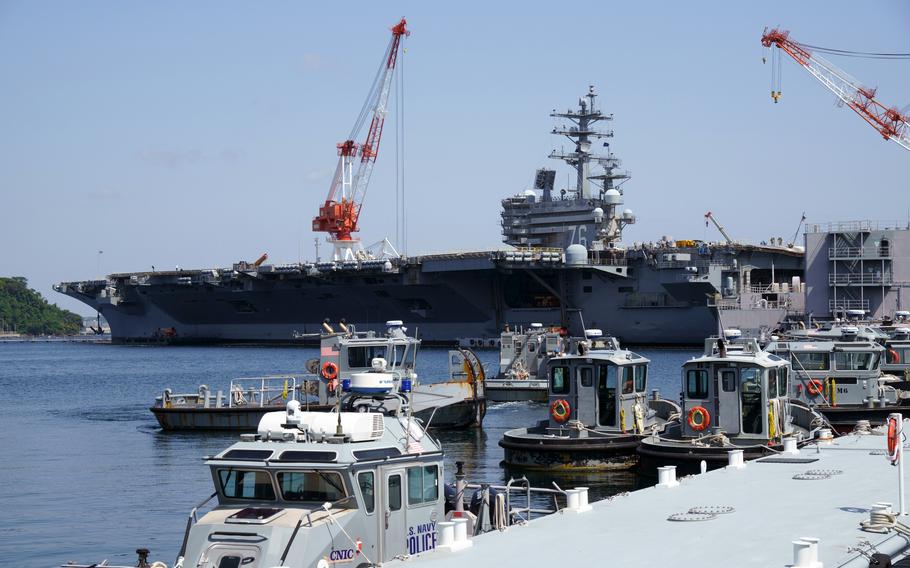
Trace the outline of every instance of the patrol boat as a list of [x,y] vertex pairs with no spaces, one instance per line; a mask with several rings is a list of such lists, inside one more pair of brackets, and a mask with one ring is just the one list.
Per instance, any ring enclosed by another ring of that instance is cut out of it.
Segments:
[[[473,546],[473,536],[528,521],[560,509],[557,499],[566,504],[565,512],[589,511],[586,488],[562,490],[530,487],[526,479],[512,480],[505,486],[469,484],[459,464],[451,497],[443,487],[443,453],[440,445],[411,413],[409,379],[401,379],[397,391],[391,374],[380,369],[352,374],[347,390],[333,412],[307,412],[298,400],[288,401],[285,412],[271,412],[263,416],[256,433],[242,434],[240,441],[206,460],[214,485],[215,493],[191,510],[174,568],[327,568],[340,565],[356,567],[381,565],[399,557],[410,559],[434,549],[454,551]],[[149,550],[138,549],[140,568],[168,568],[162,563],[148,564]],[[465,495],[473,488],[478,509],[465,509]],[[553,497],[554,508],[544,509],[539,503],[543,497]],[[102,564],[66,564],[70,568],[90,568],[109,565]]]
[[858,338],[858,327],[845,326],[840,328],[843,336],[824,340],[791,340],[782,338],[769,344],[765,349],[788,360],[792,366],[794,378],[790,386],[790,397],[811,406],[826,417],[832,427],[841,432],[851,431],[859,421],[867,421],[874,426],[883,424],[888,415],[906,404],[910,393],[895,387],[900,384],[897,378],[882,372],[882,363],[885,347],[875,341]]
[[[546,327],[539,323],[531,323],[527,330],[520,328],[513,330],[507,325],[499,340],[500,351],[499,373],[493,378],[487,378],[485,385],[487,400],[494,402],[523,401],[547,401],[547,381],[545,376],[546,362],[550,356],[569,351],[568,331],[563,328],[555,326]],[[538,375],[542,366],[544,371],[544,378]]]
[[548,378],[549,417],[533,427],[506,431],[499,443],[504,450],[504,462],[511,466],[528,469],[606,470],[632,468],[637,461],[635,450],[641,438],[650,433],[662,432],[680,416],[680,406],[668,400],[661,399],[656,390],[648,399],[647,390],[648,359],[628,350],[621,349],[616,341],[602,342],[596,341],[601,335],[598,330],[588,330],[589,339],[578,343],[575,353],[556,355],[548,360],[546,370]]
[[685,419],[671,425],[663,435],[656,433],[642,440],[637,451],[641,458],[641,472],[653,473],[658,467],[673,465],[688,473],[695,473],[703,467],[710,469],[726,465],[730,450],[742,450],[744,459],[753,459],[782,450],[786,440],[808,441],[825,420],[804,404],[789,399],[790,366],[787,360],[761,349],[756,338],[745,338],[730,348],[724,339],[710,338],[705,341],[704,354],[685,363],[682,370],[682,412]]
[[220,390],[213,394],[207,385],[201,385],[196,393],[173,394],[168,388],[156,400],[151,410],[164,430],[231,430],[254,431],[265,413],[282,409],[289,400],[299,399],[307,410],[329,410],[341,395],[353,374],[372,370],[376,364],[393,377],[393,387],[398,388],[404,379],[411,384],[410,402],[414,415],[435,427],[463,427],[481,424],[486,412],[484,389],[484,370],[476,355],[466,348],[449,351],[449,381],[430,384],[419,384],[415,361],[421,341],[408,335],[401,319],[386,322],[386,332],[382,334],[371,331],[361,332],[343,321],[338,323],[338,332],[329,321],[323,322],[323,332],[320,337],[320,357],[308,360],[306,366],[308,373],[236,379],[231,382],[227,395]]

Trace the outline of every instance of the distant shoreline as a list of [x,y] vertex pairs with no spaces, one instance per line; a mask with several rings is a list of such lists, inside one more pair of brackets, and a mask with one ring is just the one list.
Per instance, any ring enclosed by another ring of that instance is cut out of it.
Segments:
[[49,343],[59,343],[63,342],[80,343],[111,343],[111,338],[110,334],[94,335],[70,335],[36,336],[26,335],[0,335],[0,344],[5,343],[38,343],[42,342]]

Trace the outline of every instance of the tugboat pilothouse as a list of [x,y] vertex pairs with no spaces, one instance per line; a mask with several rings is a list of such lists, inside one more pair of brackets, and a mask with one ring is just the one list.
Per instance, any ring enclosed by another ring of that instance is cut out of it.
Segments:
[[648,400],[647,389],[648,359],[620,347],[614,338],[601,339],[600,330],[586,330],[587,340],[578,342],[574,353],[558,355],[549,359],[546,369],[548,379],[549,417],[534,427],[508,430],[498,444],[504,448],[504,460],[507,465],[530,469],[567,469],[586,470],[623,469],[633,467],[636,462],[635,450],[642,436],[662,431],[679,416],[680,406],[655,394]]

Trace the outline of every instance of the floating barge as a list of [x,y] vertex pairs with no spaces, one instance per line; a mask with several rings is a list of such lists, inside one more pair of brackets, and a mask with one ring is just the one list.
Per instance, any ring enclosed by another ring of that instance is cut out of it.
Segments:
[[891,565],[910,554],[909,517],[896,514],[900,501],[898,467],[893,467],[885,455],[886,437],[880,434],[850,435],[746,463],[742,461],[741,449],[730,453],[729,466],[704,474],[676,479],[674,468],[661,469],[659,485],[588,505],[569,496],[571,508],[528,524],[510,526],[503,534],[474,537],[472,546],[453,551],[442,539],[436,551],[383,566],[409,566],[413,568],[497,568],[501,566],[554,566],[601,561],[610,566],[663,566],[732,567],[861,568]]

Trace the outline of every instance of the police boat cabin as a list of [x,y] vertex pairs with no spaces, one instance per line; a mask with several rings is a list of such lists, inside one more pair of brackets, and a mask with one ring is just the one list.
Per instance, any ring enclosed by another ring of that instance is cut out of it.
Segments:
[[514,429],[506,432],[498,444],[504,448],[505,462],[512,466],[529,469],[572,469],[581,470],[620,469],[633,467],[637,461],[635,450],[641,438],[652,432],[662,432],[670,422],[678,418],[680,409],[677,404],[659,397],[656,390],[650,398],[647,394],[648,366],[649,360],[631,351],[622,349],[614,338],[603,338],[599,330],[586,330],[587,340],[578,342],[574,353],[554,356],[547,361],[546,374],[548,381],[548,416],[534,427]]
[[769,344],[766,349],[791,361],[794,377],[790,387],[790,396],[811,406],[825,416],[834,429],[843,432],[851,431],[861,421],[868,421],[872,426],[884,424],[889,414],[903,410],[910,394],[899,387],[906,386],[896,377],[883,372],[882,365],[887,349],[879,343],[859,336],[856,327],[844,326],[840,337],[820,340],[793,340],[782,338]]
[[[377,564],[399,556],[419,553],[436,547],[436,523],[443,518],[444,496],[441,487],[443,456],[440,446],[407,411],[407,400],[403,395],[392,393],[402,411],[389,415],[378,412],[305,412],[297,401],[289,401],[286,412],[272,412],[263,417],[256,434],[241,435],[241,441],[206,461],[214,481],[216,506],[195,522],[195,509],[190,518],[178,565],[205,568],[234,568],[254,566],[279,566],[300,567]],[[364,391],[376,395],[381,381],[375,381]],[[354,375],[352,390],[362,387]]]
[[762,350],[754,337],[730,345],[723,339],[711,338],[706,340],[704,354],[685,363],[682,369],[682,419],[669,427],[665,433],[652,435],[644,439],[638,449],[643,473],[653,473],[660,467],[675,466],[685,473],[696,473],[703,468],[710,469],[727,465],[730,450],[742,450],[744,459],[753,459],[784,450],[785,446],[795,448],[797,443],[810,440],[824,419],[807,406],[788,397],[788,386],[791,380],[790,366],[787,360]]

